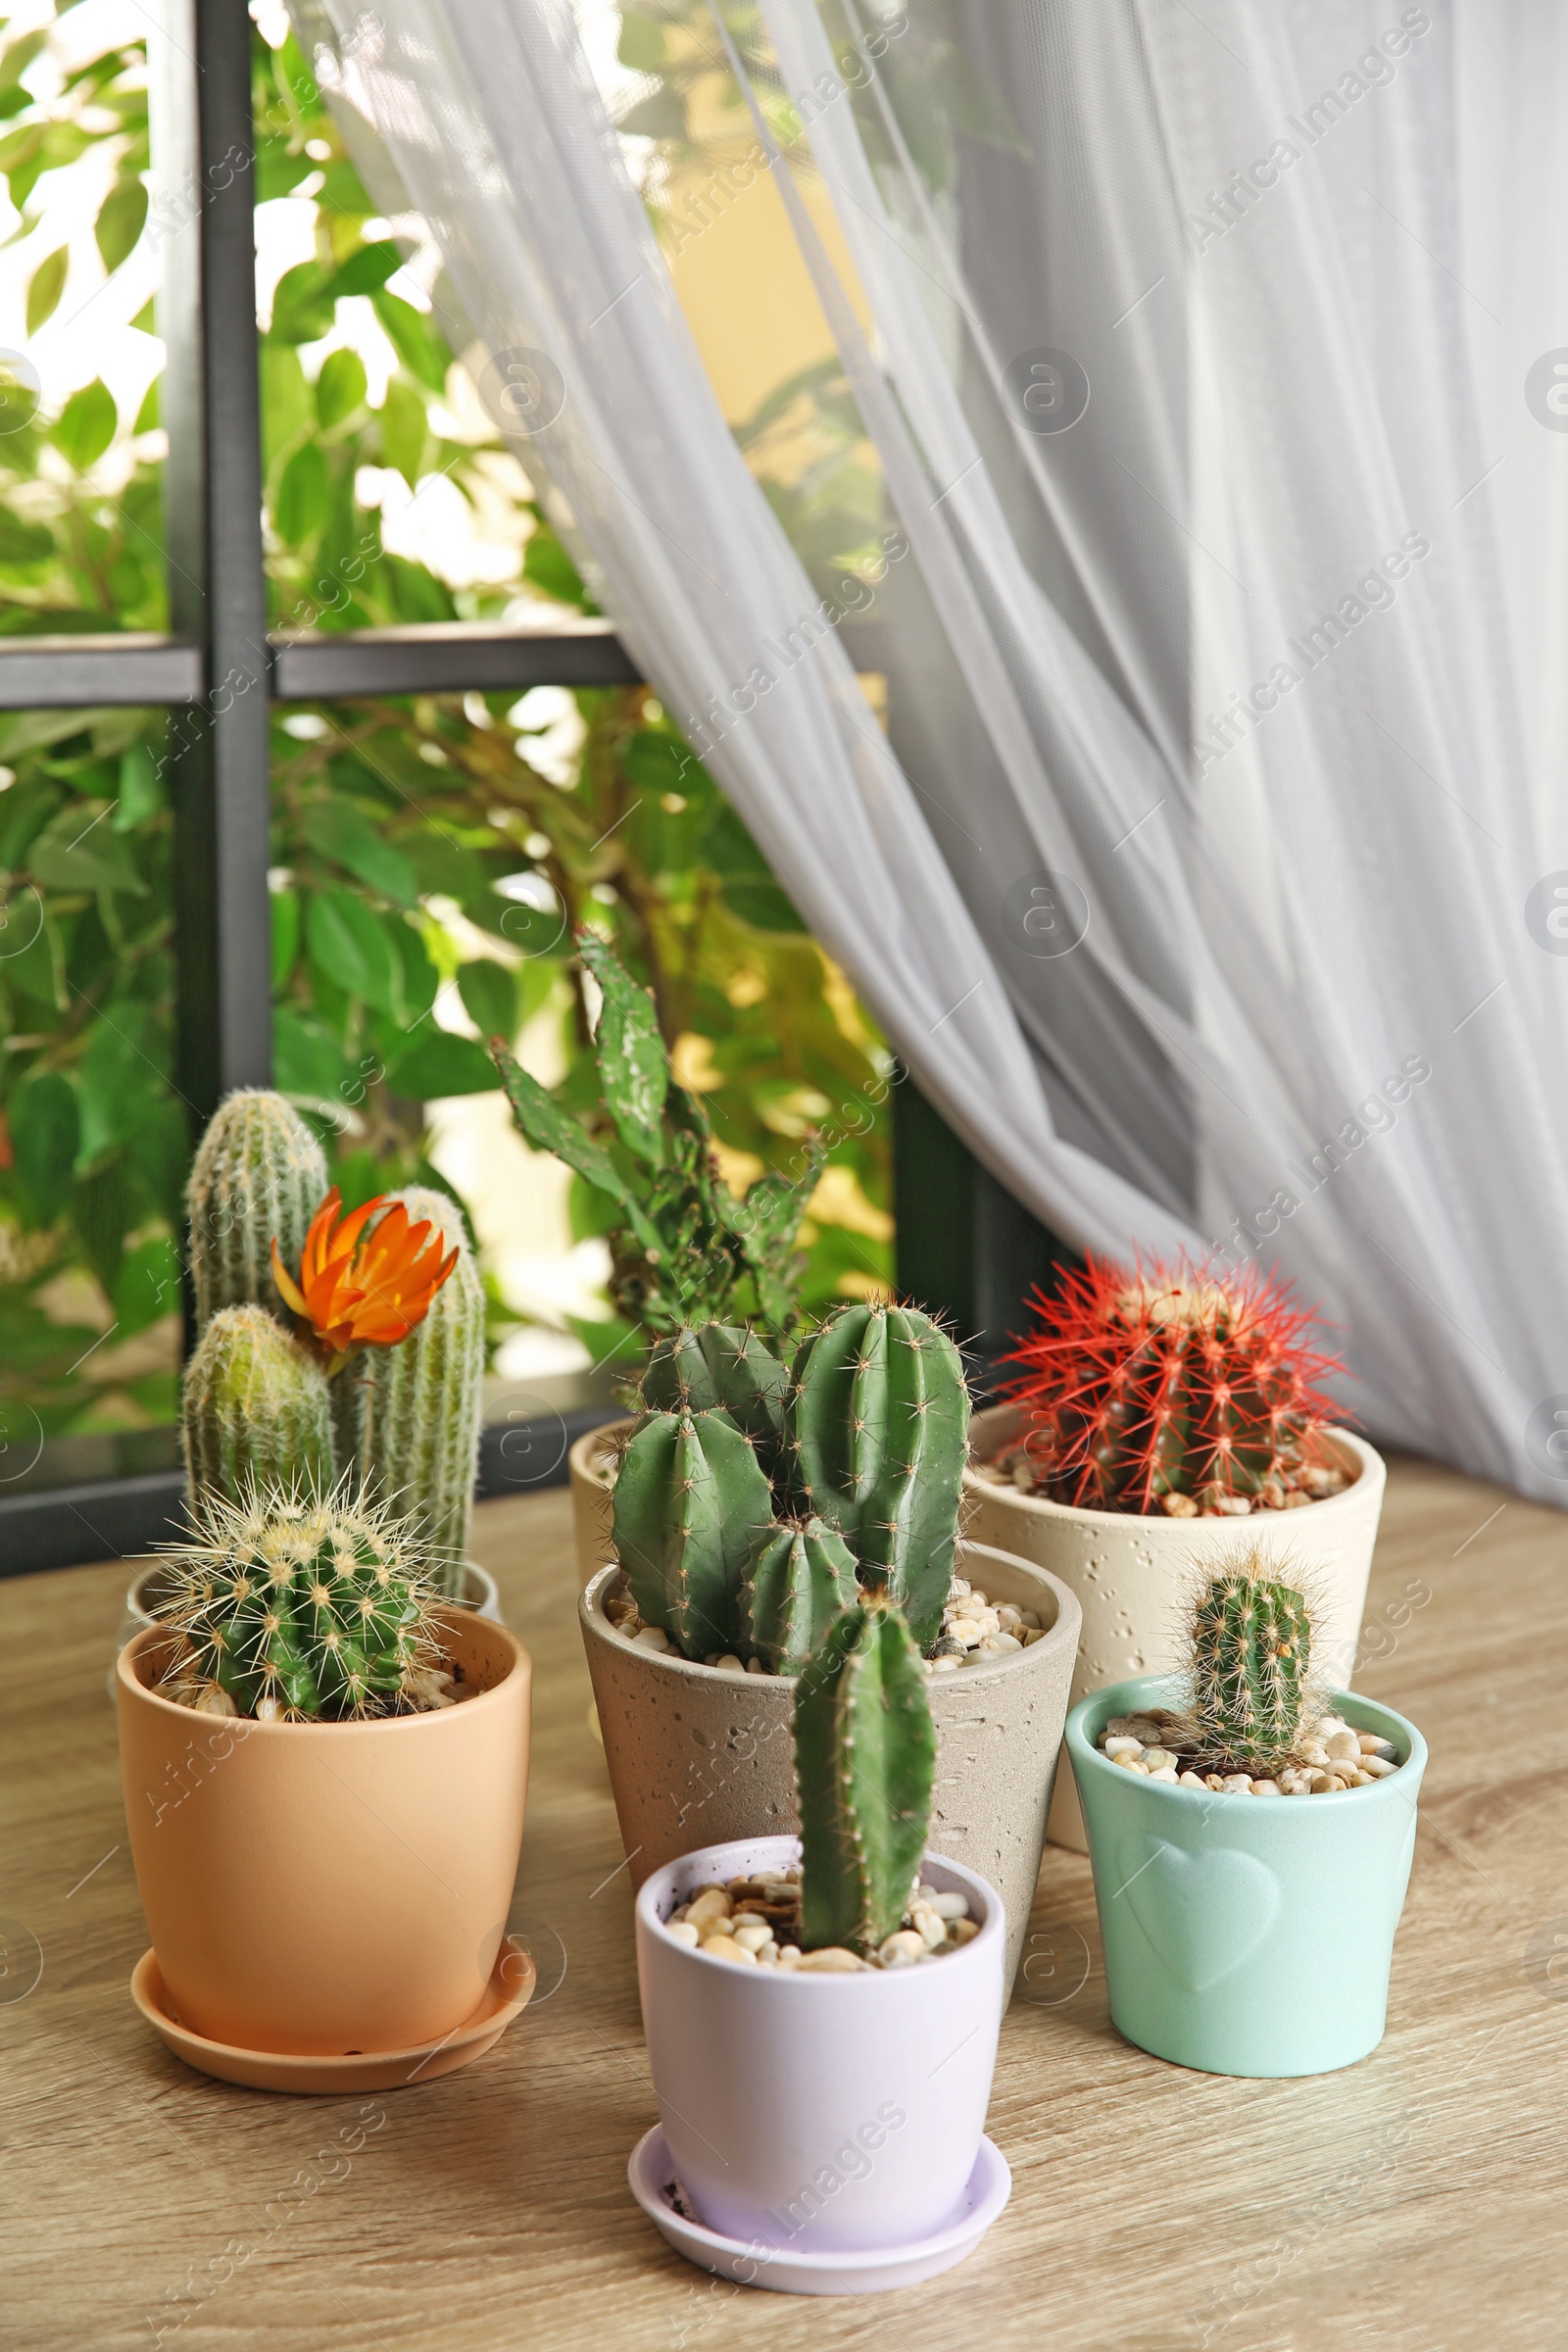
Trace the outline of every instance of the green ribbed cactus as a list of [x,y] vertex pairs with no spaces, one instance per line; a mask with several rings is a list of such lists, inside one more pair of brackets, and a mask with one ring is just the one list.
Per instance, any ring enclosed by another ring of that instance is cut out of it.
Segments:
[[310,1222],[329,1187],[322,1150],[308,1125],[280,1094],[248,1089],[229,1094],[208,1125],[195,1155],[187,1190],[192,1273],[200,1330],[222,1308],[256,1302],[286,1321],[288,1312],[272,1281],[269,1252],[274,1237],[285,1265],[297,1267]]
[[796,1507],[815,1512],[839,1528],[868,1580],[881,1584],[905,1612],[922,1649],[936,1640],[952,1579],[970,1404],[960,1356],[952,1340],[921,1310],[896,1306],[849,1305],[801,1343],[793,1360],[786,1413],[787,1472]]
[[769,1468],[778,1456],[789,1374],[774,1343],[749,1327],[711,1321],[695,1328],[687,1324],[656,1343],[641,1380],[641,1401],[646,1409],[669,1412],[722,1409],[754,1440]]
[[416,1679],[435,1665],[439,1655],[421,1546],[389,1513],[350,1501],[344,1490],[324,1499],[297,1485],[260,1497],[253,1484],[236,1503],[208,1498],[197,1515],[195,1540],[166,1553],[172,1591],[160,1614],[187,1642],[163,1679],[175,1685],[218,1684],[243,1717],[338,1720],[388,1712],[420,1697]]
[[483,1284],[459,1209],[451,1198],[433,1189],[412,1187],[388,1196],[388,1205],[401,1200],[413,1225],[430,1221],[460,1256],[422,1320],[397,1346],[366,1348],[332,1382],[338,1464],[371,1496],[387,1500],[417,1524],[433,1557],[444,1590],[454,1592],[466,1549],[482,1412],[486,1305]]
[[1267,1565],[1253,1549],[1241,1564],[1214,1576],[1195,1605],[1191,1633],[1192,1720],[1195,1737],[1206,1756],[1253,1773],[1266,1773],[1289,1758],[1296,1745],[1308,1684],[1312,1644],[1309,1607],[1301,1592],[1259,1572]]
[[660,1627],[692,1660],[731,1649],[738,1635],[740,1587],[757,1534],[773,1519],[771,1491],[751,1439],[722,1411],[644,1414],[632,1432],[613,1490],[613,1535],[616,1554],[643,1620]]
[[309,1486],[320,1494],[330,1491],[335,1481],[331,1404],[326,1378],[318,1361],[259,1304],[243,1304],[220,1309],[208,1324],[185,1371],[182,1387],[183,1443],[193,1498],[199,1508],[215,1495],[237,1503],[249,1485]]
[[901,1927],[926,1852],[937,1745],[921,1653],[898,1609],[874,1597],[856,1605],[837,1618],[797,1679],[794,1721],[795,1758],[801,1823],[803,1945],[808,1949],[840,1944],[866,1957]]
[[833,1619],[858,1599],[855,1558],[839,1535],[818,1518],[803,1523],[778,1523],[764,1530],[756,1541],[742,1590],[740,1614],[742,1653],[756,1655],[771,1672],[796,1674],[817,1646]]

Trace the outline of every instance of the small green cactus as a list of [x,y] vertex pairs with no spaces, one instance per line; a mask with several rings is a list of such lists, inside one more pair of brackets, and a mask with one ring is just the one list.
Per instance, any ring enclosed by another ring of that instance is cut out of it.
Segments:
[[922,1311],[906,1306],[848,1306],[802,1342],[794,1356],[786,1414],[787,1466],[793,1500],[837,1526],[858,1560],[864,1581],[881,1585],[906,1613],[922,1649],[936,1640],[952,1580],[970,1404],[960,1356],[952,1340]]
[[855,1558],[836,1532],[817,1518],[804,1523],[778,1523],[765,1529],[755,1544],[741,1592],[741,1648],[775,1673],[796,1674],[819,1644],[827,1629],[841,1611],[857,1602],[858,1595]]
[[901,1612],[873,1596],[839,1615],[797,1679],[794,1720],[795,1757],[801,1822],[803,1944],[808,1949],[840,1944],[866,1957],[902,1926],[925,1855],[935,1772],[936,1742],[921,1653]]
[[195,1287],[198,1330],[203,1330],[221,1308],[258,1303],[282,1320],[288,1315],[272,1278],[269,1252],[274,1237],[286,1265],[297,1266],[311,1220],[329,1185],[323,1152],[309,1126],[280,1094],[248,1088],[228,1095],[209,1123],[196,1152],[187,1189],[192,1275]]
[[742,1580],[757,1534],[773,1518],[771,1492],[752,1441],[724,1412],[646,1413],[635,1424],[616,1480],[613,1498],[614,1549],[643,1620],[660,1627],[692,1660],[730,1649],[739,1634],[738,1607]]
[[193,1498],[198,1510],[215,1496],[237,1503],[250,1485],[291,1487],[297,1482],[325,1494],[335,1479],[331,1403],[326,1377],[316,1359],[258,1303],[222,1307],[210,1321],[185,1370],[182,1387],[182,1435]]
[[767,1468],[773,1467],[781,1443],[788,1371],[773,1342],[751,1328],[711,1321],[696,1328],[686,1325],[656,1343],[641,1380],[641,1399],[645,1409],[667,1411],[723,1409],[756,1443]]
[[344,1489],[325,1498],[298,1483],[262,1494],[252,1482],[237,1502],[208,1496],[197,1513],[195,1540],[166,1553],[172,1591],[159,1617],[185,1638],[164,1680],[173,1685],[217,1684],[241,1716],[295,1720],[359,1718],[420,1703],[419,1680],[437,1664],[432,1592],[417,1540],[387,1512],[351,1500]]
[[486,1303],[483,1285],[460,1212],[451,1198],[433,1189],[412,1187],[388,1197],[388,1203],[402,1201],[413,1225],[431,1222],[459,1258],[421,1321],[397,1346],[363,1349],[332,1382],[337,1461],[370,1498],[381,1498],[416,1523],[433,1557],[444,1591],[455,1592],[466,1549],[482,1411]]
[[1241,1563],[1213,1577],[1195,1606],[1191,1631],[1191,1714],[1194,1740],[1206,1757],[1256,1775],[1266,1775],[1289,1759],[1297,1744],[1309,1679],[1312,1646],[1310,1610],[1301,1592],[1261,1572],[1267,1566],[1254,1548]]

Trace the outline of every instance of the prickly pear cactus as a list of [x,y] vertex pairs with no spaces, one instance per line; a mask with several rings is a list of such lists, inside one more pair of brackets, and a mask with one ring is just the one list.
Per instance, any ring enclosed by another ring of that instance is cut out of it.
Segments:
[[711,1322],[694,1328],[687,1324],[655,1345],[643,1375],[640,1394],[645,1409],[671,1411],[724,1409],[755,1442],[770,1470],[780,1447],[789,1373],[774,1344],[749,1327]]
[[741,1632],[743,1654],[754,1654],[773,1673],[796,1674],[819,1643],[832,1620],[859,1598],[854,1556],[837,1533],[817,1518],[803,1523],[779,1523],[764,1530],[754,1546],[741,1595]]
[[1192,1628],[1192,1713],[1197,1736],[1206,1754],[1259,1773],[1285,1761],[1295,1748],[1308,1684],[1311,1655],[1311,1623],[1307,1601],[1299,1591],[1254,1570],[1264,1565],[1254,1552],[1244,1566],[1215,1576],[1195,1605]]
[[901,1306],[848,1306],[802,1342],[794,1356],[786,1414],[786,1474],[796,1507],[815,1512],[839,1528],[860,1565],[863,1581],[877,1580],[904,1610],[922,1649],[936,1640],[952,1579],[970,1405],[960,1357],[951,1339],[921,1310]]
[[901,1926],[926,1850],[937,1746],[921,1654],[903,1614],[879,1599],[867,1598],[837,1618],[796,1681],[794,1734],[803,1861],[803,1942],[808,1949],[839,1944],[866,1956]]
[[198,1506],[215,1496],[237,1502],[249,1485],[313,1488],[318,1494],[330,1492],[335,1481],[331,1405],[325,1374],[307,1350],[259,1304],[220,1308],[208,1324],[185,1371],[182,1387],[182,1434],[193,1499]]
[[436,1662],[437,1649],[430,1610],[433,1594],[416,1544],[390,1514],[350,1501],[344,1492],[325,1499],[296,1487],[260,1496],[252,1485],[238,1502],[209,1499],[198,1517],[196,1540],[167,1554],[173,1590],[160,1614],[190,1645],[172,1664],[166,1681],[216,1684],[244,1717],[337,1720],[385,1713],[417,1696],[417,1678]]
[[771,1491],[751,1439],[722,1411],[643,1414],[633,1430],[613,1491],[613,1538],[617,1557],[643,1620],[661,1627],[690,1659],[731,1649],[738,1635],[741,1587],[755,1538],[773,1518]]
[[272,1279],[269,1250],[275,1237],[284,1263],[297,1266],[311,1220],[328,1188],[323,1151],[299,1113],[278,1093],[248,1089],[229,1094],[211,1120],[197,1150],[187,1189],[191,1258],[199,1330],[224,1307],[256,1302],[282,1319],[288,1314]]
[[413,1227],[428,1220],[460,1256],[420,1322],[396,1347],[364,1348],[331,1383],[338,1464],[370,1497],[384,1500],[418,1525],[444,1590],[455,1591],[466,1549],[480,1431],[485,1351],[485,1295],[461,1213],[448,1195],[414,1186],[389,1197],[388,1203],[403,1202]]

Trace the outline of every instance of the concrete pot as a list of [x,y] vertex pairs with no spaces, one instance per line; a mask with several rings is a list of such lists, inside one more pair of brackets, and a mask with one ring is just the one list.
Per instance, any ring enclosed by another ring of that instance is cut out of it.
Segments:
[[1366,1788],[1311,1797],[1256,1797],[1157,1783],[1118,1768],[1097,1750],[1097,1738],[1110,1717],[1176,1700],[1174,1677],[1146,1677],[1098,1691],[1073,1708],[1066,1740],[1086,1817],[1113,2024],[1128,2039],[1156,2056],[1200,2071],[1254,2078],[1294,2077],[1337,2070],[1369,2054],[1384,2034],[1392,1952],[1413,1857],[1426,1745],[1416,1728],[1388,1707],[1336,1690],[1332,1704],[1348,1723],[1393,1741],[1402,1769]]
[[[1333,1446],[1354,1481],[1339,1494],[1288,1512],[1234,1518],[1176,1519],[1082,1509],[995,1485],[965,1469],[965,1530],[974,1540],[1019,1555],[1059,1577],[1079,1598],[1084,1628],[1072,1691],[1073,1703],[1092,1690],[1135,1675],[1175,1669],[1183,1610],[1202,1562],[1234,1554],[1241,1541],[1261,1536],[1304,1574],[1317,1606],[1324,1679],[1348,1686],[1364,1616],[1367,1587],[1386,1479],[1385,1462],[1372,1446],[1353,1433],[1338,1431]],[[1019,1408],[1005,1404],[978,1413],[971,1424],[970,1460],[990,1458],[1011,1443],[1023,1420]],[[1083,1852],[1087,1842],[1073,1775],[1058,1774],[1048,1836],[1057,1843]]]
[[609,1468],[635,1423],[629,1417],[601,1425],[583,1435],[569,1448],[568,1459],[574,1533],[580,1583],[585,1587],[598,1570],[613,1559],[612,1515],[613,1482]]
[[636,1929],[640,1993],[650,2064],[664,2134],[681,2182],[708,2228],[760,2246],[808,2252],[879,2250],[920,2240],[953,2216],[975,2167],[989,2100],[1004,1993],[1004,1929],[999,1895],[973,1872],[933,1853],[922,1866],[922,1879],[965,1895],[982,1932],[954,1954],[909,1968],[846,1975],[803,1975],[725,1962],[667,1936],[658,1924],[702,1885],[800,1860],[798,1839],[777,1836],[700,1849],[648,1877],[638,1897]]
[[521,1839],[529,1748],[530,1658],[510,1630],[446,1605],[439,1612],[447,1647],[480,1694],[447,1710],[347,1723],[266,1723],[197,1714],[153,1690],[169,1635],[156,1625],[135,1635],[117,1662],[122,1775],[132,1859],[159,1968],[180,2020],[209,2040],[277,2054],[319,2057],[417,2046],[453,2033],[474,2013],[489,1984],[513,1893]]
[[[793,1751],[793,1680],[718,1669],[628,1642],[603,1612],[605,1599],[621,1587],[615,1565],[599,1571],[579,1599],[579,1614],[620,1830],[635,1886],[684,1853],[740,1837],[784,1834],[798,1829]],[[1006,1985],[1012,1987],[1034,1894],[1081,1620],[1077,1600],[1061,1582],[1029,1563],[978,1544],[961,1546],[958,1569],[992,1597],[1034,1610],[1049,1629],[1044,1640],[994,1664],[931,1677],[930,1697],[940,1743],[930,1838],[934,1846],[1000,1889],[1007,1917]]]

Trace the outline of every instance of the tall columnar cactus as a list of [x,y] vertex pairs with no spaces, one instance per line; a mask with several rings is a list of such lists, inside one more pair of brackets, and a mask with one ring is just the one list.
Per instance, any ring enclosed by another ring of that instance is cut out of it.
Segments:
[[1312,1475],[1330,1464],[1323,1429],[1335,1408],[1314,1385],[1336,1362],[1307,1346],[1312,1317],[1297,1308],[1287,1288],[1255,1276],[1214,1280],[1186,1263],[1128,1268],[1092,1258],[1083,1270],[1065,1274],[1054,1298],[1036,1296],[1036,1328],[1010,1360],[1024,1367],[1007,1392],[1027,1416],[1026,1449],[1051,1496],[1075,1506],[1147,1515],[1158,1510],[1186,1517],[1309,1498]]
[[921,1654],[901,1612],[874,1597],[850,1608],[835,1621],[796,1681],[794,1731],[803,1860],[803,1942],[808,1949],[840,1944],[866,1956],[900,1927],[918,1877],[928,1833],[937,1746]]
[[482,1408],[486,1304],[482,1281],[458,1208],[448,1195],[413,1186],[388,1198],[404,1205],[413,1228],[428,1221],[459,1257],[420,1322],[396,1346],[365,1348],[331,1381],[338,1465],[371,1497],[385,1499],[419,1526],[445,1590],[455,1590],[467,1543]]
[[767,1467],[773,1467],[781,1441],[789,1373],[773,1342],[749,1327],[711,1321],[695,1328],[687,1324],[656,1343],[640,1383],[644,1408],[671,1412],[724,1409],[755,1442]]
[[199,1508],[216,1496],[237,1502],[250,1485],[311,1488],[319,1494],[329,1493],[335,1481],[331,1403],[325,1375],[315,1358],[259,1304],[220,1308],[208,1324],[186,1369],[182,1389],[183,1441],[193,1498]]
[[1260,1572],[1266,1565],[1254,1550],[1239,1566],[1215,1575],[1195,1605],[1191,1634],[1192,1733],[1206,1755],[1253,1773],[1266,1773],[1287,1760],[1296,1747],[1312,1659],[1309,1605],[1300,1592]]
[[645,1413],[633,1429],[613,1491],[614,1549],[643,1620],[662,1628],[688,1657],[698,1659],[731,1648],[737,1638],[740,1589],[755,1539],[773,1517],[771,1493],[752,1441],[724,1412]]
[[742,1590],[740,1610],[742,1650],[757,1656],[769,1670],[790,1675],[799,1671],[840,1612],[856,1603],[858,1595],[855,1558],[837,1533],[817,1518],[805,1522],[769,1526],[756,1541]]
[[839,1528],[868,1580],[882,1584],[906,1614],[917,1642],[925,1648],[936,1639],[951,1585],[970,1406],[961,1360],[951,1339],[924,1313],[911,1307],[855,1305],[846,1308],[802,1342],[794,1357],[786,1415],[787,1473],[797,1507],[815,1512]]
[[334,1720],[386,1712],[416,1693],[414,1678],[435,1663],[439,1650],[429,1607],[433,1596],[416,1542],[389,1514],[349,1501],[342,1492],[325,1499],[294,1486],[260,1497],[253,1484],[238,1502],[207,1499],[197,1516],[195,1540],[166,1554],[173,1591],[160,1614],[187,1642],[164,1679],[217,1683],[241,1715]]
[[328,1186],[323,1151],[307,1124],[280,1094],[248,1089],[229,1094],[211,1120],[197,1150],[187,1190],[191,1257],[199,1329],[222,1308],[254,1302],[282,1318],[287,1314],[272,1278],[269,1252],[274,1238],[285,1262],[297,1265],[311,1220]]

